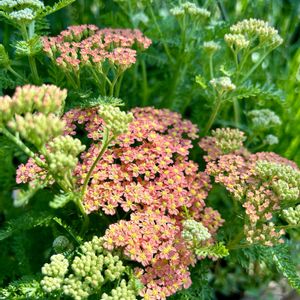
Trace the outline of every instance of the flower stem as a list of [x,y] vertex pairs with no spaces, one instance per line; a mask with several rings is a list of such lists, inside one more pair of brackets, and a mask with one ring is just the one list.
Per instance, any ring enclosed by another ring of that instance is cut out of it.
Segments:
[[83,188],[82,186],[80,201],[82,202],[83,199],[89,182],[91,177],[92,173],[97,165],[99,161],[107,149],[109,145],[114,138],[114,136],[109,138],[109,131],[105,126],[103,138],[101,146],[101,149],[98,155],[88,172],[83,184]]
[[8,65],[7,70],[10,72],[19,79],[23,81],[23,82],[27,82],[28,81],[24,78],[18,73],[10,66],[9,67]]
[[216,104],[211,115],[207,124],[204,130],[204,135],[208,135],[207,134],[211,128],[216,118],[221,106],[222,100],[221,96],[219,95],[218,95],[216,100]]
[[[31,71],[34,83],[39,84],[41,81],[38,74],[35,58],[29,54],[28,56],[29,64]],[[26,26],[24,25],[23,24],[20,28],[22,36],[25,41],[28,41],[29,39],[29,37]]]

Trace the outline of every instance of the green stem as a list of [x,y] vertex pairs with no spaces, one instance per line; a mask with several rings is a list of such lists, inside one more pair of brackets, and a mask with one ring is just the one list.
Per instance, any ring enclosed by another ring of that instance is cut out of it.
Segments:
[[102,139],[101,149],[97,157],[89,170],[85,179],[83,185],[81,192],[80,202],[82,202],[83,199],[85,195],[85,193],[93,171],[97,165],[99,161],[105,152],[111,142],[114,138],[114,136],[113,136],[109,138],[109,130],[105,127],[103,135],[103,141]]
[[122,72],[122,74],[120,76],[118,81],[116,85],[115,93],[115,97],[117,97],[118,99],[120,92],[120,90],[124,75],[124,72]]
[[122,71],[118,70],[118,71],[113,80],[111,83],[110,88],[109,96],[114,96],[114,89],[117,82],[119,78],[122,73]]
[[221,106],[222,100],[221,96],[219,94],[216,99],[216,104],[213,110],[211,115],[210,116],[209,120],[204,130],[204,135],[208,135],[207,134],[211,128],[216,118]]
[[210,55],[209,58],[209,64],[210,74],[210,78],[213,79],[214,78],[213,63],[213,55]]
[[26,82],[28,81],[24,78],[18,73],[10,66],[8,66],[7,69],[9,71],[18,78],[24,82]]
[[258,67],[263,61],[274,49],[272,48],[263,55],[261,57],[250,70],[246,74],[241,81],[241,83],[245,82],[252,74]]
[[175,62],[173,57],[172,56],[169,48],[164,39],[164,35],[163,35],[161,30],[159,26],[157,21],[156,16],[153,11],[151,4],[148,5],[151,16],[153,20],[153,21],[158,33],[159,33],[160,39],[161,41],[167,56],[172,64]]
[[98,76],[93,67],[92,65],[89,69],[90,70],[98,88],[101,94],[102,93],[104,96],[106,93],[105,88],[101,81],[99,80]]
[[235,97],[233,100],[234,114],[234,118],[235,126],[238,127],[239,127],[241,120],[241,112],[239,103],[237,99]]
[[141,61],[142,77],[142,106],[146,106],[147,105],[148,95],[149,94],[148,87],[147,74],[146,65],[144,60]]
[[1,132],[9,139],[13,142],[26,154],[30,157],[33,158],[37,165],[43,168],[46,168],[46,166],[45,162],[44,162],[22,142],[18,136],[13,135],[10,131],[5,128],[0,128],[0,132]]
[[[41,81],[38,74],[35,58],[32,56],[30,55],[28,56],[29,64],[31,71],[34,83],[39,84]],[[25,41],[28,41],[29,39],[29,37],[26,26],[24,25],[23,25],[20,27],[22,36]]]

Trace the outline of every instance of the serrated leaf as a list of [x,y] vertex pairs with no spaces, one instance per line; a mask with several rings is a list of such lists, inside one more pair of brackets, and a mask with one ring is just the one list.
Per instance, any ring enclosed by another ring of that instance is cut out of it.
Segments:
[[39,36],[34,36],[34,37],[26,41],[20,41],[16,42],[15,47],[16,51],[16,55],[21,56],[34,56],[41,52],[42,48],[42,45],[41,40]]
[[25,230],[29,230],[36,227],[43,226],[47,226],[52,222],[53,216],[53,215],[48,213],[44,213],[28,212],[18,218],[10,220],[6,223],[6,225],[4,229],[0,230],[0,241],[5,239],[9,237],[18,232],[21,232]]
[[229,255],[229,252],[227,248],[221,243],[219,243],[214,245],[195,249],[195,252],[197,256],[204,257],[212,257],[218,259],[225,257]]
[[66,204],[74,199],[74,195],[71,193],[67,193],[69,194],[61,194],[55,195],[53,200],[49,202],[50,207],[56,209],[64,207]]
[[232,95],[238,99],[241,99],[253,97],[259,98],[261,100],[271,100],[271,99],[282,103],[283,99],[282,91],[277,89],[272,85],[266,84],[262,86],[260,84],[256,84],[254,85],[250,82],[249,82],[245,84],[237,87],[237,88]]
[[273,260],[277,268],[288,281],[291,287],[295,289],[299,294],[300,292],[300,277],[298,272],[297,271],[295,263],[293,262],[293,258],[291,257],[291,253],[289,252],[288,247],[275,247],[271,249],[271,251]]
[[52,6],[46,6],[46,7],[42,9],[37,12],[37,16],[40,18],[43,18],[55,12],[60,10],[65,7],[71,4],[77,0],[60,0]]

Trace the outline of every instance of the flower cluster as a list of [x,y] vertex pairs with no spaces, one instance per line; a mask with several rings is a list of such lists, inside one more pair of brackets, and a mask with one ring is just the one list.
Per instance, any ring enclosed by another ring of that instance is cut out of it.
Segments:
[[0,3],[0,9],[7,13],[10,19],[20,22],[30,22],[35,19],[37,10],[45,8],[44,7],[44,5],[42,1],[38,0],[1,0]]
[[246,211],[247,220],[245,222],[245,233],[247,237],[247,241],[251,243],[260,243],[271,246],[275,243],[284,241],[280,238],[284,231],[276,229],[272,221],[274,214],[280,210],[282,201],[296,200],[299,196],[299,189],[300,183],[299,176],[300,172],[294,163],[285,159],[274,153],[260,152],[262,153],[251,154],[241,147],[228,154],[224,154],[214,139],[209,137],[204,139],[199,143],[203,149],[209,152],[206,158],[208,162],[206,172],[214,177],[216,182],[221,183],[233,196],[236,200],[241,202]]
[[254,128],[259,130],[264,129],[268,129],[268,128],[281,125],[281,121],[278,115],[274,112],[268,109],[262,109],[258,110],[254,110],[250,111],[247,115],[248,115],[252,123]]
[[243,132],[239,131],[238,129],[222,128],[223,129],[218,128],[218,129],[212,131],[212,136],[207,136],[209,137],[202,138],[199,144],[202,149],[207,152],[207,155],[203,157],[207,161],[216,160],[219,156],[235,152],[243,151],[243,143],[246,139]]
[[[103,286],[106,282],[113,282],[120,279],[125,271],[125,267],[119,257],[111,254],[111,253],[103,248],[103,239],[94,236],[90,242],[86,242],[80,246],[81,253],[75,257],[70,266],[68,260],[61,254],[52,255],[50,263],[46,263],[42,268],[42,273],[44,276],[41,282],[41,286],[45,292],[50,293],[61,291],[64,295],[69,296],[76,300],[87,299],[91,295],[100,293]],[[123,299],[135,299],[136,292],[130,283],[127,286],[125,280],[120,286],[121,289],[117,288],[112,294],[120,294],[126,297]],[[109,299],[105,293],[101,299]]]
[[192,219],[187,219],[182,222],[183,226],[182,237],[187,241],[198,244],[211,238],[211,235],[206,227],[203,226],[203,224]]
[[17,171],[17,183],[24,183],[28,182],[32,185],[36,185],[38,179],[44,182],[48,171],[55,177],[66,178],[66,174],[71,177],[71,173],[78,161],[77,155],[85,149],[79,140],[69,136],[62,136],[66,123],[61,119],[60,115],[63,109],[65,99],[67,95],[65,90],[61,90],[55,86],[50,85],[34,86],[27,85],[17,88],[12,97],[6,96],[0,98],[0,126],[3,132],[13,137],[16,142],[23,147],[26,147],[20,137],[25,141],[35,146],[40,155],[34,154],[30,149],[26,148],[26,153],[31,157],[26,164],[20,165]]
[[53,85],[43,85],[39,87],[30,85],[26,85],[21,87],[17,87],[13,97],[5,96],[0,98],[0,127],[2,124],[4,125],[16,115],[22,115],[28,113],[40,112],[46,115],[52,114],[56,114],[60,113],[65,101],[67,94],[66,90],[62,90],[57,87]]
[[210,80],[210,83],[219,94],[221,95],[227,92],[229,92],[236,89],[236,86],[232,83],[230,78],[228,77],[221,77],[217,78],[212,78],[214,79]]
[[117,137],[119,135],[126,132],[128,129],[128,124],[133,120],[133,116],[132,113],[127,113],[120,110],[119,107],[115,107],[110,105],[102,105],[98,110],[98,115],[101,117],[105,124],[105,128],[107,128],[113,136]]
[[[174,293],[179,289],[190,285],[190,280],[188,267],[195,262],[195,256],[182,236],[183,227],[181,223],[187,210],[190,217],[202,223],[207,229],[212,238],[207,240],[207,244],[212,244],[214,235],[223,222],[218,212],[205,206],[204,200],[207,196],[210,186],[208,176],[202,172],[198,172],[198,166],[188,159],[189,151],[192,146],[192,140],[197,138],[197,128],[189,121],[183,120],[179,114],[165,110],[149,108],[137,108],[132,111],[134,118],[129,125],[128,131],[119,136],[105,153],[93,171],[83,200],[85,208],[89,213],[100,209],[106,214],[114,215],[119,206],[126,212],[131,212],[130,220],[122,220],[115,224],[110,225],[104,237],[105,242],[104,246],[109,249],[121,248],[126,256],[140,263],[143,267],[139,276],[145,287],[142,294],[146,299],[162,299]],[[89,136],[94,142],[87,151],[82,154],[82,162],[78,164],[75,173],[79,185],[83,184],[89,171],[100,151],[100,143],[96,143],[102,136],[102,132],[105,127],[105,120],[99,117],[97,109],[73,110],[66,113],[64,117],[67,124],[66,133],[75,135],[77,124],[83,125]]]
[[207,55],[212,55],[217,51],[221,49],[221,47],[218,42],[212,41],[208,41],[203,43],[203,47],[206,52],[207,53],[209,54]]
[[283,210],[282,214],[285,219],[289,224],[294,225],[299,225],[300,223],[300,205],[298,205],[294,208],[290,207],[287,209]]
[[235,51],[239,51],[249,46],[250,42],[251,41],[247,40],[245,36],[241,34],[233,34],[229,33],[231,34],[225,34],[224,39],[225,41],[228,45],[231,48]]
[[248,43],[254,43],[257,39],[260,46],[276,47],[280,45],[283,41],[279,34],[277,30],[272,27],[266,22],[262,20],[254,19],[245,19],[230,27],[231,32],[235,36],[227,36],[225,39],[228,43],[233,42],[238,49],[238,45],[242,45],[242,48],[248,47]]
[[94,66],[100,70],[104,71],[102,66],[105,61],[109,62],[113,66],[117,66],[124,70],[130,67],[136,60],[136,50],[132,49],[135,44],[140,49],[146,49],[151,45],[151,40],[144,36],[139,30],[121,29],[110,29],[112,28],[100,29],[94,25],[81,25],[77,26],[71,26],[66,30],[62,31],[57,37],[44,37],[43,42],[44,50],[47,54],[58,66],[62,67],[66,70],[78,71],[81,66]]
[[211,13],[207,10],[204,8],[198,7],[195,3],[189,2],[185,2],[178,6],[177,6],[171,9],[170,12],[173,15],[177,17],[181,17],[182,16],[187,15],[194,19],[195,20],[200,21],[204,19],[204,20],[210,17]]

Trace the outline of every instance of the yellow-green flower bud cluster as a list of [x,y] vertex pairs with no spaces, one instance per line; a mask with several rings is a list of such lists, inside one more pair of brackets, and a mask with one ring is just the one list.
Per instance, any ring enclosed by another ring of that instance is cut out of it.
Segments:
[[234,50],[238,51],[242,49],[246,48],[249,46],[250,42],[251,41],[247,40],[245,36],[241,34],[225,34],[224,39],[225,41],[228,45],[230,47]]
[[98,113],[103,120],[104,120],[106,128],[110,131],[113,136],[117,136],[121,134],[126,132],[128,129],[128,125],[132,122],[133,118],[133,114],[132,113],[128,113],[121,111],[119,107],[117,107],[110,105],[103,105],[99,108]]
[[294,208],[290,207],[287,209],[283,210],[282,215],[283,213],[283,216],[288,223],[292,225],[299,225],[300,223],[300,205],[298,205]]
[[24,117],[20,115],[16,115],[8,124],[11,129],[19,133],[21,137],[33,144],[38,150],[47,142],[51,139],[62,134],[64,129],[65,123],[60,118],[53,114],[45,115],[40,113],[36,114],[26,113]]
[[248,115],[250,118],[253,125],[256,129],[268,129],[271,127],[277,126],[281,125],[281,121],[279,116],[276,113],[269,109],[261,109],[259,110],[253,110],[248,113]]
[[217,129],[212,131],[212,135],[215,139],[216,146],[221,150],[223,154],[227,154],[240,149],[243,147],[243,142],[244,142],[246,138],[243,132],[237,129],[223,128],[219,128]]
[[190,16],[192,20],[198,21],[205,20],[210,17],[211,14],[207,9],[199,7],[194,3],[190,2],[185,2],[180,5],[175,7],[170,10],[170,13],[174,16],[180,18],[186,15]]
[[3,125],[11,119],[14,115],[22,115],[28,113],[40,112],[47,115],[53,113],[58,113],[62,110],[67,94],[66,90],[62,90],[57,87],[53,85],[43,85],[39,87],[37,86],[26,85],[21,87],[17,87],[15,93],[12,98],[8,96],[0,97],[0,125],[2,122]]
[[208,42],[204,42],[203,47],[204,51],[209,55],[212,55],[217,51],[221,49],[220,45],[217,42],[213,41],[206,41]]
[[300,185],[300,171],[296,169],[291,166],[284,164],[282,164],[261,160],[256,163],[256,171],[259,177],[264,180],[271,181],[273,190],[274,190],[281,200],[291,201],[299,199]]
[[262,20],[255,19],[247,19],[243,20],[232,26],[230,28],[231,33],[236,34],[240,34],[245,36],[246,40],[255,41],[253,40],[258,39],[260,45],[275,47],[281,44],[283,41],[279,34],[277,30],[271,26],[266,22]]
[[198,222],[192,219],[187,219],[182,222],[183,227],[182,236],[186,241],[198,244],[202,242],[211,238],[211,235],[207,228],[200,222]]
[[105,294],[107,293],[102,294],[101,300],[136,300],[136,289],[135,291],[129,283],[127,286],[127,282],[123,279],[121,281],[119,286],[111,291],[111,295]]
[[226,77],[212,78],[214,79],[210,80],[210,83],[219,94],[223,94],[224,93],[229,92],[236,89],[236,86],[232,83],[230,78],[225,76]]
[[77,164],[78,160],[77,156],[83,151],[85,150],[85,146],[81,144],[80,140],[67,135],[68,136],[58,136],[48,143],[47,147],[44,153],[43,153],[48,164],[50,171],[58,175],[63,177],[69,170],[73,170]]
[[[87,299],[91,295],[101,293],[101,287],[107,282],[112,282],[120,279],[125,270],[125,268],[122,262],[118,256],[112,254],[103,248],[103,242],[102,238],[95,237],[90,241],[84,243],[80,248],[80,254],[76,256],[71,264],[71,268],[67,269],[69,265],[65,264],[64,256],[60,254],[52,256],[50,264],[46,264],[42,269],[42,273],[46,275],[41,282],[42,288],[47,292],[57,291],[58,290],[65,295],[77,300]],[[127,299],[134,299],[130,290],[134,290],[133,288],[127,287],[125,282],[120,285],[120,289],[116,288],[112,295],[127,295]],[[54,288],[49,286],[54,283]]]
[[63,283],[64,279],[64,277],[68,271],[69,262],[68,261],[62,254],[55,254],[57,255],[52,255],[50,259],[51,261],[50,263],[46,263],[42,268],[42,273],[44,276],[43,280],[41,282],[42,289],[49,293],[60,289]]

